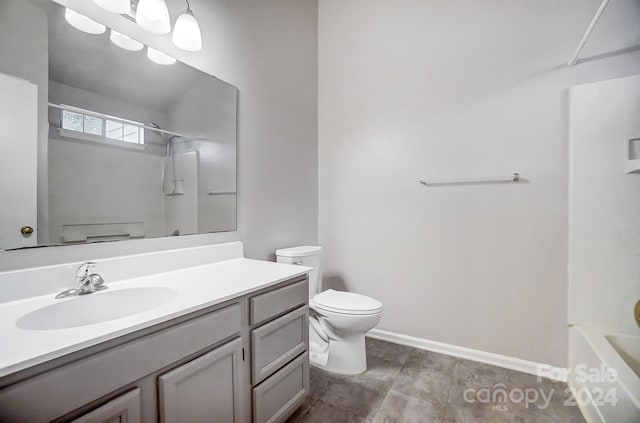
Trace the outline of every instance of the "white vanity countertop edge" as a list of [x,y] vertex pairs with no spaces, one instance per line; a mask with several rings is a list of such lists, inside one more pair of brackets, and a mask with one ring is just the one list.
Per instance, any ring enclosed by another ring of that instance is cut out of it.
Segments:
[[147,287],[168,287],[178,292],[171,301],[140,313],[117,319],[90,325],[58,330],[29,330],[19,328],[16,324],[21,317],[35,310],[64,301],[82,300],[83,296],[57,300],[51,294],[8,303],[0,304],[0,337],[2,344],[0,351],[0,378],[62,356],[172,319],[214,305],[233,299],[309,272],[311,268],[242,258],[198,266],[111,283],[105,282],[109,289],[91,294],[91,296],[123,289]]

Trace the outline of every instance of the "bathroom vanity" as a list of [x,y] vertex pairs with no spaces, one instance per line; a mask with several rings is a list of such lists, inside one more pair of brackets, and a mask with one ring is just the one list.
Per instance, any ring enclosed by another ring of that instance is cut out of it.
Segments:
[[[111,282],[108,275],[123,271],[116,258],[104,264],[107,290],[62,300],[54,298],[55,293],[0,303],[0,334],[3,346],[0,356],[0,422],[74,421],[79,422],[282,422],[302,403],[309,390],[308,337],[308,268],[239,258],[229,258],[228,249],[241,251],[241,243],[191,249],[203,257],[224,256],[224,260]],[[164,261],[173,256],[169,253],[159,253],[157,260]],[[141,312],[136,312],[130,304],[139,305]],[[87,308],[77,307],[82,301],[87,301]],[[133,263],[137,259],[132,256],[123,260]],[[148,256],[138,260],[152,262]]]

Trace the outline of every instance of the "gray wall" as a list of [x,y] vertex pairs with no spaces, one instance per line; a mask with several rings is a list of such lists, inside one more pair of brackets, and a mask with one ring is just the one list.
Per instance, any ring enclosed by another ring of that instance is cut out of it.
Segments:
[[[59,0],[65,4],[145,43],[164,50],[185,62],[235,85],[239,90],[238,131],[238,235],[195,236],[178,240],[169,239],[156,242],[132,241],[81,249],[70,247],[66,251],[0,253],[0,269],[45,262],[58,259],[82,259],[84,254],[95,254],[94,258],[134,251],[149,251],[240,237],[245,243],[245,252],[248,257],[262,259],[271,258],[275,249],[287,246],[316,243],[318,234],[317,149],[317,2],[313,0],[294,1],[280,0],[266,2],[254,0],[193,0],[190,5],[202,25],[204,50],[197,53],[183,52],[172,46],[169,36],[152,36],[122,17],[104,12],[91,2],[80,0]],[[175,18],[185,6],[179,2],[171,2],[171,14]],[[0,69],[13,56],[1,54]]]
[[[640,44],[640,3],[634,0],[613,1],[583,53],[592,59],[570,69],[565,66],[601,0],[530,1],[520,0],[403,0],[395,2],[362,0],[321,0],[319,4],[319,90],[320,240],[325,250],[325,288],[331,285],[372,296],[382,301],[385,308],[381,329],[538,362],[564,366],[567,344],[567,234],[568,230],[567,89],[574,84],[640,73],[640,52],[611,53]],[[424,188],[418,185],[418,178],[451,179],[509,175],[519,171],[527,181],[519,185],[495,185]]]

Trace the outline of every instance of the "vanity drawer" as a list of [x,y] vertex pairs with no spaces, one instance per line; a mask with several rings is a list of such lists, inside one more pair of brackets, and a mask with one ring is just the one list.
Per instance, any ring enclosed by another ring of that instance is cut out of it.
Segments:
[[309,295],[307,278],[283,287],[261,294],[255,296],[250,299],[249,310],[250,308],[250,325],[256,325],[272,317],[307,303]]
[[288,417],[301,405],[305,398],[309,393],[309,370],[308,353],[305,352],[293,361],[252,390],[253,423],[267,423],[283,421]]
[[251,332],[252,376],[252,385],[258,384],[301,353],[307,350],[308,342],[308,306],[303,306],[256,329]]

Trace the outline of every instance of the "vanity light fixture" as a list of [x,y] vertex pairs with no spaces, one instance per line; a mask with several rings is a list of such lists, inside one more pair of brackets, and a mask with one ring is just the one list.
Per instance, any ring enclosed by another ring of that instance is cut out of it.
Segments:
[[[131,13],[132,5],[130,0],[91,0],[98,6],[110,12],[118,14],[127,14],[131,16],[135,16],[136,23],[142,28],[148,32],[158,35],[164,35],[171,32],[171,21],[167,5],[165,0],[139,0],[135,9],[135,15]],[[189,1],[185,0],[187,6],[183,13],[178,17],[173,28],[172,41],[175,46],[183,50],[194,52],[202,50],[202,38],[200,26],[193,12],[190,7]],[[125,49],[134,50],[119,44],[112,37],[112,41],[117,45]]]
[[144,45],[140,42],[131,38],[112,29],[111,28],[110,34],[110,38],[111,42],[117,46],[126,50],[133,51],[139,51],[143,49]]
[[160,65],[171,65],[175,63],[176,59],[162,52],[151,47],[147,47],[147,56],[149,60]]
[[69,8],[65,8],[65,20],[73,27],[81,31],[91,34],[101,34],[106,31],[106,27],[103,25]]
[[172,35],[172,41],[174,45],[184,50],[193,52],[202,50],[202,38],[199,24],[190,8],[189,0],[185,0],[187,4],[187,9],[177,18]]
[[168,34],[171,30],[170,18],[167,6],[165,0],[140,0],[137,7],[135,17],[137,24],[148,32],[158,35]]
[[130,0],[92,0],[96,5],[104,9],[113,13],[120,14],[125,14],[129,13],[131,9],[131,5]]

